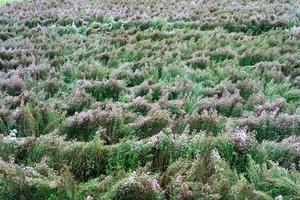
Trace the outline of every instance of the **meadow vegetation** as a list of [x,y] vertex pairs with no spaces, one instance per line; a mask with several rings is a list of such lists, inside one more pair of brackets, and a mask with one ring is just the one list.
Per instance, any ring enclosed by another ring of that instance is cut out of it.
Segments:
[[0,199],[92,200],[189,200],[204,199],[217,200],[222,199],[291,200],[300,199],[300,2],[296,0],[231,1],[227,0],[163,0],[159,1],[125,0],[28,0],[0,5]]

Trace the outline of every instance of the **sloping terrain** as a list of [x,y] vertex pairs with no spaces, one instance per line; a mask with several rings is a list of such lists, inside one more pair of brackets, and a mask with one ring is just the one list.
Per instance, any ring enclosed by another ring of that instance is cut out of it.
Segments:
[[289,200],[300,199],[300,0],[261,0],[257,1],[243,0],[230,1],[226,0],[164,0],[158,1],[122,0],[38,0],[11,3],[0,7],[0,199],[73,199],[130,200],[247,199],[279,199]]

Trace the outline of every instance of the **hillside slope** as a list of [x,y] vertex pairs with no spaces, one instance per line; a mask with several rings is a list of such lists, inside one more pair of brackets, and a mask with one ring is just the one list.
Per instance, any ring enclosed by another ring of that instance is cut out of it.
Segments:
[[226,0],[163,0],[159,1],[111,0],[34,0],[0,5],[0,199],[50,199],[152,200],[165,199],[171,200],[194,199],[291,199],[300,199],[300,0],[261,0],[257,1],[243,0],[230,1]]

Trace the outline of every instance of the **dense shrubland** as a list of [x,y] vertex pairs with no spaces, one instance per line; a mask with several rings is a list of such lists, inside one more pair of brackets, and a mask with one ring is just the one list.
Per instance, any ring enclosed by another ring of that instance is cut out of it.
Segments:
[[213,1],[135,1],[131,0],[117,1],[71,1],[39,0],[10,3],[0,8],[0,199],[124,199],[147,199],[151,200],[176,199],[300,199],[300,6],[299,1],[229,1],[225,0]]

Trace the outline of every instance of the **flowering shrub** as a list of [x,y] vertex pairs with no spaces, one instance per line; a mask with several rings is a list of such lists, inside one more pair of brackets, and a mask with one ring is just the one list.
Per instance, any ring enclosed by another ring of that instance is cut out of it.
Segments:
[[128,109],[133,111],[134,112],[141,113],[143,115],[147,115],[150,110],[152,109],[152,105],[145,100],[145,99],[141,97],[137,97],[137,98],[133,100],[133,101],[128,107]]
[[19,77],[18,76],[14,76],[6,80],[5,81],[2,85],[2,89],[8,93],[9,95],[13,95],[14,96],[19,95],[22,91],[24,89],[25,85],[24,81]]
[[84,108],[88,108],[91,104],[93,100],[93,98],[89,94],[84,91],[79,89],[76,89],[70,93],[68,97],[68,114],[74,114],[75,112],[79,112],[83,110]]
[[[41,163],[36,165],[35,167],[31,167],[19,166],[14,163],[4,161],[1,159],[0,161],[1,165],[0,169],[1,173],[5,174],[9,174],[11,178],[3,177],[1,178],[0,195],[1,198],[17,198],[26,196],[29,198],[40,198],[42,199],[50,197],[48,196],[53,196],[53,198],[70,198],[66,189],[66,185],[69,184],[59,177],[57,173],[54,172],[45,165]],[[44,174],[40,171],[44,170]],[[65,174],[67,179],[67,174]],[[71,188],[68,190],[71,191]]]
[[241,151],[245,151],[251,148],[253,141],[251,134],[247,133],[245,129],[239,129],[241,130],[236,130],[231,137],[231,140],[236,147]]
[[138,130],[138,132],[137,136],[141,138],[151,136],[158,133],[162,130],[169,125],[170,120],[168,114],[169,113],[164,112],[158,113],[155,112],[151,113],[146,117],[138,121],[137,122],[135,126],[137,126]]
[[290,168],[294,166],[299,167],[299,160],[300,162],[299,153],[299,137],[295,136],[291,136],[289,137],[284,139],[280,142],[268,141],[264,141],[262,144],[262,149],[261,149],[268,159],[278,162],[282,166],[287,167],[285,168]]
[[95,140],[85,145],[82,143],[77,144],[71,146],[64,152],[62,157],[61,159],[65,161],[68,165],[71,173],[73,174],[75,178],[85,181],[91,178],[94,178],[104,173],[105,159],[104,154],[105,156],[105,151],[102,146],[104,145],[99,141]]
[[299,124],[300,120],[298,116],[296,115],[292,115],[285,113],[277,114],[278,110],[272,111],[274,112],[269,112],[265,110],[264,110],[259,114],[250,115],[242,119],[241,119],[240,123],[249,130],[252,131],[256,130],[256,136],[257,140],[261,142],[261,141],[265,139],[276,140],[281,140],[285,137],[293,134],[299,131]]
[[59,91],[60,85],[60,81],[59,81],[56,79],[49,79],[51,80],[47,80],[44,82],[44,86],[43,87],[45,92],[46,92],[50,95],[48,96],[52,96]]
[[152,179],[149,175],[145,174],[137,174],[135,171],[131,173],[129,177],[125,179],[120,181],[115,187],[116,187],[112,192],[112,199],[138,199],[143,200],[141,199],[150,200],[156,200],[163,199],[162,191],[158,182],[156,179]]
[[223,61],[227,59],[233,59],[236,55],[236,53],[230,49],[219,49],[210,53],[210,59],[215,60],[213,61],[219,62]]
[[111,98],[115,100],[117,100],[121,93],[121,92],[125,90],[124,85],[123,87],[121,81],[110,80],[108,81],[101,82],[97,81],[92,81],[94,82],[88,81],[84,81],[82,84],[82,88],[84,89],[98,100],[101,101],[107,98]]
[[99,199],[103,200],[124,199],[299,199],[299,154],[300,110],[299,97],[300,77],[299,14],[300,2],[296,0],[285,1],[245,0],[228,1],[176,0],[145,1],[123,0],[117,1],[83,0],[37,0],[12,3],[0,6],[0,199]]
[[81,141],[89,141],[93,139],[96,135],[98,133],[102,139],[103,139],[109,144],[117,142],[126,134],[128,134],[128,128],[125,123],[125,119],[121,117],[122,112],[123,114],[122,108],[114,105],[107,110],[101,109],[100,107],[86,111],[84,111],[79,113],[77,112],[72,116],[66,119],[65,124],[61,127],[61,132],[66,134],[68,139],[77,139]]
[[204,110],[201,114],[195,113],[197,114],[193,114],[186,119],[186,124],[188,124],[190,128],[191,131],[195,130],[197,131],[201,131],[203,130],[213,134],[216,135],[221,132],[224,127],[224,119],[219,115],[218,114],[216,110]]
[[215,96],[211,98],[204,98],[200,100],[198,108],[199,108],[199,113],[204,112],[202,111],[214,109],[225,116],[233,116],[233,117],[242,115],[243,105],[243,100],[240,96],[237,91],[233,94],[225,93],[224,96],[220,97]]

